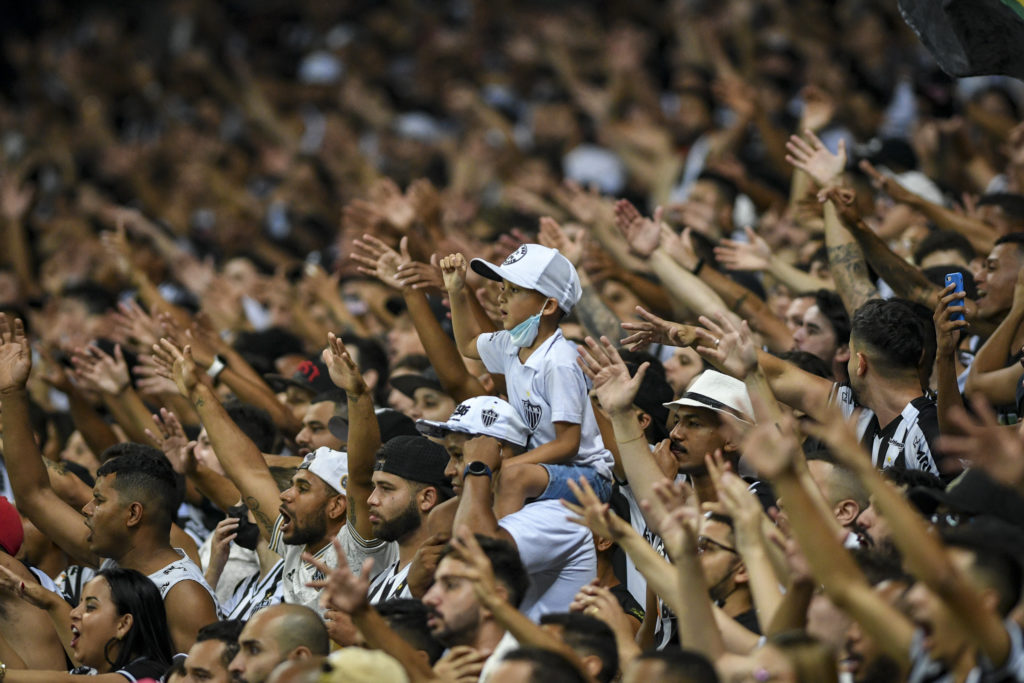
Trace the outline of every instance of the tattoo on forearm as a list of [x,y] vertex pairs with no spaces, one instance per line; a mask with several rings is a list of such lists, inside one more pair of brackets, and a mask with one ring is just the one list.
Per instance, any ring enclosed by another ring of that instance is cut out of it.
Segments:
[[205,406],[205,401],[202,397],[198,397],[200,398],[197,398],[194,404],[197,409],[202,407]]
[[255,497],[247,496],[244,501],[246,506],[253,516],[257,523],[265,529],[269,535],[273,535],[274,522],[260,508],[259,502]]
[[575,309],[581,323],[588,333],[596,337],[607,336],[618,347],[621,334],[621,321],[601,299],[593,287],[587,286],[582,289],[582,296]]
[[840,294],[851,316],[863,303],[879,296],[878,290],[870,280],[863,254],[858,244],[854,243],[848,243],[840,245],[828,247],[828,254],[830,269]]

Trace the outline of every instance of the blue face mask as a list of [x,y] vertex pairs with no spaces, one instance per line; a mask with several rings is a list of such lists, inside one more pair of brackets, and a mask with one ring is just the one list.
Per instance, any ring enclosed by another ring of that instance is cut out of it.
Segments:
[[511,340],[513,345],[520,348],[525,348],[531,346],[538,336],[541,316],[543,309],[540,312],[528,318],[520,323],[510,330]]

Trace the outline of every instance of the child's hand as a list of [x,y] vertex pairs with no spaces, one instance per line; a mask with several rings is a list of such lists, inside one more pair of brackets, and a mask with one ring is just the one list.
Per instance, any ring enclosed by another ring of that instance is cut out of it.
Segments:
[[440,265],[445,287],[450,294],[462,292],[465,287],[465,280],[467,269],[467,262],[462,253],[457,253],[446,256],[441,260]]

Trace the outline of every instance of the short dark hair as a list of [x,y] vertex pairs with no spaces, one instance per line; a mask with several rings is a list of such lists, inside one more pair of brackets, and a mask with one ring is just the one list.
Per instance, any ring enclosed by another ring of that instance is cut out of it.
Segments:
[[1008,244],[1015,244],[1020,255],[1024,258],[1024,231],[1008,233],[1000,237],[995,241],[995,245]]
[[[509,591],[509,603],[515,607],[519,607],[530,585],[530,579],[516,547],[511,543],[502,539],[476,534],[475,537],[484,553],[490,561],[495,576]],[[450,543],[443,548],[439,560],[447,556],[456,552],[455,547]]]
[[941,478],[934,474],[925,470],[910,469],[898,466],[891,466],[882,469],[882,474],[892,483],[899,487],[908,489],[918,487],[922,487],[940,490],[944,489],[946,485]]
[[973,560],[969,571],[976,580],[997,593],[998,597],[997,611],[1004,617],[1017,605],[1021,598],[1022,576],[1022,564],[1018,549],[1024,541],[1024,529],[990,516],[979,516],[960,526],[943,528],[940,532],[943,542],[949,547],[965,550],[972,554]]
[[851,323],[849,315],[844,306],[841,297],[834,291],[822,288],[814,292],[815,304],[819,310],[832,326],[836,339],[837,344],[841,347],[849,343],[851,332]]
[[147,513],[153,515],[157,523],[169,529],[183,496],[178,479],[166,456],[157,449],[146,445],[133,443],[120,443],[105,450],[102,464],[97,471],[97,478],[115,474],[113,486],[120,496],[128,498],[124,502],[141,502]]
[[427,619],[430,614],[430,609],[417,599],[392,599],[377,604],[375,608],[397,634],[416,649],[427,653],[431,665],[437,662],[444,653],[445,647],[432,636],[427,624]]
[[526,662],[532,664],[532,671],[528,683],[546,683],[550,681],[558,681],[562,683],[585,683],[586,679],[580,671],[567,659],[553,651],[535,647],[523,647],[511,651],[502,658],[502,662]]
[[1019,223],[1024,222],[1024,195],[1011,193],[992,193],[981,196],[976,205],[983,206],[989,205],[998,207],[1013,221]]
[[704,170],[697,176],[697,181],[706,181],[714,183],[722,196],[723,202],[731,206],[735,201],[739,193],[736,183],[732,180],[724,175],[715,171],[708,170]]
[[913,254],[914,262],[918,265],[930,255],[936,252],[954,250],[968,263],[976,256],[975,251],[969,240],[960,233],[949,230],[935,230],[927,235],[918,245]]
[[263,453],[275,453],[280,434],[269,413],[265,410],[254,405],[238,402],[231,402],[224,405],[224,409],[232,420]]
[[886,370],[896,371],[917,372],[925,350],[926,344],[924,327],[916,311],[908,302],[898,299],[872,299],[863,304],[854,314],[851,327],[851,338],[869,347],[875,360]]
[[234,658],[240,649],[238,638],[245,624],[245,620],[231,620],[217,621],[202,627],[198,632],[196,638],[197,643],[209,640],[218,640],[225,644],[220,658],[222,663],[226,668]]
[[595,675],[599,683],[609,683],[615,676],[619,668],[619,658],[614,633],[604,621],[579,612],[547,613],[540,618],[541,625],[557,625],[562,627],[562,640],[580,656],[596,656],[602,661],[602,669]]
[[713,664],[703,655],[697,652],[673,646],[669,646],[662,650],[648,650],[639,655],[634,661],[658,661],[664,664],[663,676],[659,679],[660,683],[719,683],[719,678]]

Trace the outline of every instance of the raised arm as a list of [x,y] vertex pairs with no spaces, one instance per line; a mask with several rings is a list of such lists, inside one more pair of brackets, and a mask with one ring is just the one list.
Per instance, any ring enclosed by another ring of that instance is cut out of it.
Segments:
[[358,368],[340,339],[332,333],[328,335],[328,345],[322,354],[322,358],[334,383],[346,391],[348,404],[349,439],[347,444],[349,475],[345,490],[348,501],[348,521],[365,540],[375,538],[369,519],[368,499],[373,489],[372,476],[376,454],[381,445],[381,437],[378,423],[369,389]]
[[785,501],[787,514],[797,540],[809,563],[813,574],[835,605],[853,616],[888,655],[905,666],[909,663],[909,653],[914,631],[913,623],[874,591],[848,552],[815,507],[812,497],[802,484],[794,464],[799,446],[792,432],[792,420],[787,420],[781,426],[770,423],[761,424],[749,433],[743,447],[743,452],[760,474],[771,480],[777,494]]
[[51,487],[48,475],[34,437],[29,416],[29,399],[26,387],[31,368],[31,350],[20,319],[0,315],[0,401],[3,407],[4,450],[10,482],[20,510],[46,535],[79,562],[91,566],[99,565],[100,558],[91,551],[87,539],[90,533],[81,514],[66,504]]
[[[807,428],[809,433],[825,442],[837,459],[854,473],[871,496],[872,502],[888,523],[892,539],[902,555],[905,565],[913,575],[934,591],[959,618],[968,636],[997,668],[1003,666],[1010,653],[1010,637],[998,612],[988,608],[973,582],[951,557],[936,534],[932,533],[924,519],[899,491],[888,482],[867,458],[852,426],[834,409],[825,424]],[[780,491],[785,498],[789,506],[789,497]]]
[[198,378],[198,371],[188,346],[181,350],[165,338],[154,347],[154,355],[164,375],[174,380],[181,394],[190,400],[207,431],[211,444],[225,472],[242,494],[243,502],[252,513],[264,538],[271,538],[280,502],[280,492],[259,448],[235,423],[224,409],[214,390]]
[[1015,403],[1017,382],[1022,372],[1020,365],[1015,363],[1007,368],[1006,361],[1017,349],[1013,348],[1014,341],[1020,338],[1024,324],[1024,269],[1018,275],[1011,307],[992,335],[988,338],[978,351],[969,373],[965,389],[968,394],[979,392],[985,395],[989,402],[997,405]]
[[448,293],[451,309],[453,330],[457,346],[461,354],[466,357],[479,360],[480,356],[476,346],[476,340],[480,333],[467,297],[466,283],[467,265],[465,257],[461,254],[453,254],[443,258],[440,263],[446,289]]

